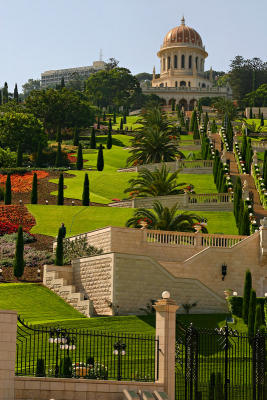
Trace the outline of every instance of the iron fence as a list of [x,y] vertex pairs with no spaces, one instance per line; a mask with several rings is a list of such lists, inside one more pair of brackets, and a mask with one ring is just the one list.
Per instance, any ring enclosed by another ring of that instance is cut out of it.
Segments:
[[176,400],[267,400],[267,334],[258,332],[255,336],[251,337],[244,333],[240,333],[232,329],[227,326],[220,329],[197,329],[192,326],[186,327],[179,325],[177,332],[176,353]]
[[28,376],[41,376],[114,380],[137,381],[155,381],[158,377],[158,364],[159,342],[154,336],[147,335],[114,333],[94,331],[48,327],[31,327],[18,318],[17,343],[16,375]]

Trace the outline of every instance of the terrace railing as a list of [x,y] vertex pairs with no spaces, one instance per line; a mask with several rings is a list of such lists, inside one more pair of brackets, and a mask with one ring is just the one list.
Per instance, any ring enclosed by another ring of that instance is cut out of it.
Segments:
[[212,193],[208,194],[188,194],[188,203],[191,204],[195,203],[202,204],[207,204],[211,203],[215,204],[222,203],[232,203],[233,201],[233,194],[227,193]]
[[29,326],[18,318],[17,341],[16,375],[27,376],[40,376],[110,380],[139,381],[154,381],[158,379],[158,364],[159,342],[154,336],[147,335],[118,333],[61,328],[55,327]]

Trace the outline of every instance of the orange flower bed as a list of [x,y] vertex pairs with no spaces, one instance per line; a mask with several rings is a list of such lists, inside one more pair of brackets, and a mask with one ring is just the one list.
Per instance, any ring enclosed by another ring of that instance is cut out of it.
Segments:
[[[49,173],[45,171],[32,171],[22,174],[12,174],[11,177],[11,187],[13,192],[19,193],[23,193],[30,192],[32,188],[32,182],[34,173],[38,174],[37,175],[37,179],[41,179],[46,177],[50,174]],[[8,176],[0,174],[0,185],[4,185]]]
[[22,225],[23,229],[27,231],[28,231],[36,224],[35,219],[28,211],[26,207],[17,205],[3,205],[1,206],[0,207],[0,219],[2,223],[9,223],[13,225],[18,225],[16,226]]
[[[76,163],[77,161],[77,157],[75,153],[71,153],[67,154],[67,157],[70,163]],[[89,160],[83,159],[83,162],[85,162]]]

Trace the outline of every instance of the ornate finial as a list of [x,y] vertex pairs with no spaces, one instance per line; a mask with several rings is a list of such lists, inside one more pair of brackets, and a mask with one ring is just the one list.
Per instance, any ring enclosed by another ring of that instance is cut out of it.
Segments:
[[185,25],[185,20],[184,15],[181,20],[181,25]]

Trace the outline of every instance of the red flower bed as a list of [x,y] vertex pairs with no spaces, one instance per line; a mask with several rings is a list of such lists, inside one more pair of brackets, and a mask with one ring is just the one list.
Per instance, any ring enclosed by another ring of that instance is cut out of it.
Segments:
[[0,224],[0,236],[2,236],[6,234],[16,233],[18,230],[18,226],[10,223],[6,221],[4,223],[1,219]]
[[[70,153],[66,155],[68,156],[67,157],[70,163],[76,163],[77,161],[77,155],[76,157],[75,153]],[[85,162],[89,160],[83,159],[83,162]]]
[[[29,231],[35,224],[36,223],[34,218],[28,211],[26,207],[17,205],[2,205],[4,206],[0,206],[0,220],[2,224],[9,224],[15,227],[16,227],[16,232],[17,230],[19,225],[21,225],[25,231]],[[9,228],[12,229],[12,227]]]
[[[37,179],[41,179],[46,177],[50,174],[49,173],[45,171],[32,171],[22,174],[12,174],[11,177],[11,187],[13,192],[20,193],[30,192],[32,188],[33,173],[37,173]],[[8,176],[0,174],[0,185],[4,185]]]

